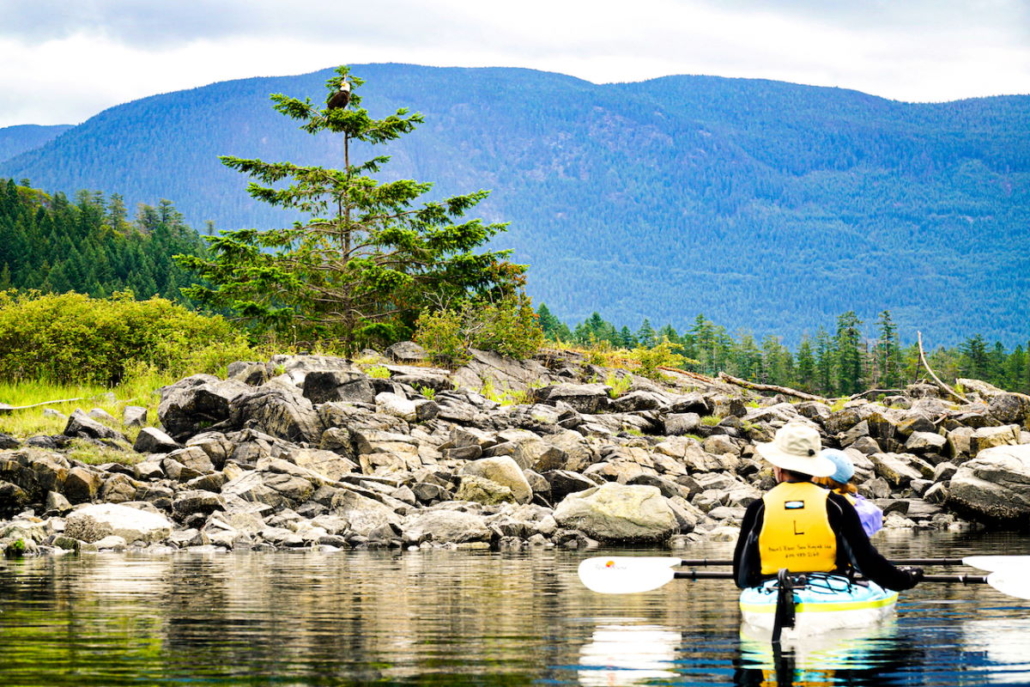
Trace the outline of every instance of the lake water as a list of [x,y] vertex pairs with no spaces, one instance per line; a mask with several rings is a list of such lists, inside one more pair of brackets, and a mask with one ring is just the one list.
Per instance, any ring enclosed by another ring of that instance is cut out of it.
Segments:
[[[598,595],[584,588],[575,574],[579,561],[603,552],[541,551],[522,554],[456,551],[236,554],[147,557],[115,554],[8,561],[0,571],[0,685],[139,685],[754,685],[1030,685],[1030,602],[1013,599],[985,586],[926,584],[902,595],[895,621],[850,637],[840,633],[775,660],[767,643],[742,637],[735,589],[728,580],[674,581],[656,592],[624,596]],[[882,552],[897,557],[1030,553],[1030,537],[899,533],[878,542]],[[731,546],[722,543],[675,552],[682,557],[727,557]],[[666,555],[653,550],[618,554]]]

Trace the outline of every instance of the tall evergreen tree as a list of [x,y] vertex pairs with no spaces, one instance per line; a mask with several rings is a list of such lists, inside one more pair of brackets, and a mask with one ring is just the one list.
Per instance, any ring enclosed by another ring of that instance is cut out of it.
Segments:
[[636,339],[640,346],[647,348],[652,348],[658,343],[657,336],[655,331],[650,323],[649,319],[645,318],[643,321],[641,326],[636,333]]
[[802,339],[799,345],[796,360],[796,368],[797,384],[801,390],[812,391],[816,385],[816,363],[812,348],[811,340],[806,334]]
[[903,381],[901,374],[901,352],[897,332],[897,327],[892,320],[889,310],[885,310],[880,313],[877,325],[879,335],[876,343],[874,359],[876,367],[874,383],[884,388],[895,388],[901,385]]
[[857,393],[862,390],[863,378],[863,358],[861,348],[861,328],[862,322],[852,310],[838,316],[836,334],[834,340],[837,377],[836,378],[836,392],[843,395],[849,395]]
[[481,250],[505,225],[462,219],[466,213],[489,194],[481,191],[415,206],[432,184],[406,180],[379,183],[374,177],[390,159],[379,155],[361,162],[351,161],[352,146],[358,141],[373,146],[387,143],[413,131],[423,118],[404,109],[377,121],[363,108],[357,91],[364,82],[341,66],[327,84],[330,99],[348,79],[353,89],[348,107],[317,106],[310,101],[273,94],[275,110],[302,123],[300,128],[311,134],[330,132],[342,137],[343,169],[334,169],[223,156],[224,165],[255,178],[248,190],[255,199],[308,216],[290,228],[261,231],[250,229],[226,232],[211,240],[212,259],[185,257],[180,260],[212,286],[194,286],[185,292],[191,297],[213,306],[229,308],[248,320],[293,341],[333,340],[350,349],[371,343],[385,343],[409,335],[422,309],[449,307],[473,297],[488,299],[516,292],[521,286],[525,268],[504,261],[510,251]]
[[821,326],[817,332],[815,342],[816,376],[816,391],[828,395],[836,392],[834,379],[835,361],[833,343],[827,331]]

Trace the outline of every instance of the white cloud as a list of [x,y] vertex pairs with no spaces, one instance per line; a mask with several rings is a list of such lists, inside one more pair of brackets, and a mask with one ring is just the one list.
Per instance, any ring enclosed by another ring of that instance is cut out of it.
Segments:
[[777,80],[854,89],[899,100],[935,101],[996,94],[1030,93],[1030,42],[1027,38],[1027,5],[1020,0],[869,0],[830,4],[819,0],[634,0],[521,0],[517,3],[475,0],[376,0],[310,0],[302,4],[273,0],[76,0],[0,0],[0,126],[24,123],[76,123],[110,106],[149,95],[235,78],[306,73],[343,63],[402,62],[439,66],[519,66],[563,73],[597,82],[635,81],[671,74],[700,74]]

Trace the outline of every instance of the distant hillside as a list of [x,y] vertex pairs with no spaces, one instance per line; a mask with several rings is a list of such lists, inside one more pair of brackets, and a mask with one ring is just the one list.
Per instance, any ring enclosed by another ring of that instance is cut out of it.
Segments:
[[69,125],[40,126],[36,125],[18,125],[4,128],[0,128],[0,163],[16,156],[44,145],[73,127]]
[[[363,104],[377,117],[404,106],[427,116],[420,130],[382,151],[394,157],[384,176],[434,181],[437,195],[491,188],[479,215],[512,223],[497,244],[515,248],[517,260],[531,264],[529,291],[566,322],[582,321],[596,310],[617,325],[638,326],[643,318],[684,329],[700,313],[734,333],[781,334],[790,346],[849,309],[871,324],[880,310],[890,310],[906,343],[920,330],[930,345],[953,345],[975,332],[1011,347],[1030,338],[1030,127],[1030,97],[998,97],[939,104],[903,104],[852,91],[757,80],[680,76],[629,84],[596,85],[567,76],[521,69],[450,69],[399,65],[366,65],[353,68],[366,81]],[[311,137],[272,110],[267,96],[274,91],[321,101],[330,70],[300,76],[241,80],[147,98],[109,109],[38,149],[0,164],[0,175],[29,179],[39,188],[70,193],[83,188],[121,194],[129,205],[171,199],[194,228],[211,219],[220,228],[283,226],[292,219],[255,203],[245,193],[247,179],[220,166],[218,154],[341,166],[339,140]]]

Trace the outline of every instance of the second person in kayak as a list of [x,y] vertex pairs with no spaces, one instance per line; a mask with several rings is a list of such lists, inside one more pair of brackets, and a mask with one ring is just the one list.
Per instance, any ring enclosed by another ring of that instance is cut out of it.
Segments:
[[755,444],[757,452],[773,465],[778,484],[761,498],[750,504],[745,512],[733,559],[734,580],[739,588],[753,586],[785,569],[792,573],[822,572],[847,575],[857,572],[883,587],[897,591],[911,589],[923,578],[923,571],[919,568],[896,567],[880,554],[871,543],[852,504],[843,496],[813,483],[812,477],[828,477],[836,471],[834,463],[820,453],[822,447],[818,431],[810,425],[793,421],[778,430],[772,442]]

